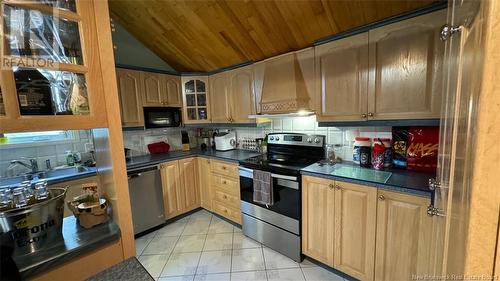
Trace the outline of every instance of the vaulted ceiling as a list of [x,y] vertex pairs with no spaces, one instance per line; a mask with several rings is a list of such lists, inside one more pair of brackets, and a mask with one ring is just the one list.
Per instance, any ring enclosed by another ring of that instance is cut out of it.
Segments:
[[140,41],[178,71],[210,71],[249,61],[256,61],[313,45],[313,41],[344,31],[432,4],[435,0],[314,0],[216,0],[212,1],[192,0],[181,1],[171,0],[110,0],[111,15]]

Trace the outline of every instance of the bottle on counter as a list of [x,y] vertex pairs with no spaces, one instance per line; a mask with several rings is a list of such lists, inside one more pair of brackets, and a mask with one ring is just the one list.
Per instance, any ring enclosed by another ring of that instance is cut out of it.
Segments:
[[374,169],[380,170],[384,168],[385,151],[385,147],[384,144],[380,138],[375,138],[373,142],[372,151],[372,165]]
[[70,151],[66,151],[66,162],[68,166],[74,166],[75,164],[75,159],[74,154]]
[[370,167],[371,165],[371,139],[367,137],[356,137],[355,139],[353,151],[353,161],[363,167]]

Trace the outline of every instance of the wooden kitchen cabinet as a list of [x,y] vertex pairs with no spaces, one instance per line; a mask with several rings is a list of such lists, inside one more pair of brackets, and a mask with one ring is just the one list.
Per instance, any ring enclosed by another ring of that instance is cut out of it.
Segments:
[[439,118],[443,88],[442,82],[443,76],[443,60],[445,45],[439,38],[440,28],[446,20],[446,10],[439,11],[381,27],[369,31],[369,64],[368,107],[368,117],[375,120],[394,119],[414,119]]
[[228,91],[228,76],[227,72],[222,72],[210,76],[209,81],[211,97],[210,104],[211,119],[212,123],[231,123],[230,102]]
[[182,82],[183,115],[183,123],[189,124],[211,123],[211,111],[209,110],[209,106],[211,97],[209,91],[209,80],[208,76],[182,76],[181,80]]
[[138,71],[116,68],[117,83],[120,105],[122,125],[124,127],[131,127],[144,126],[144,120],[142,102],[143,86],[141,78],[141,73]]
[[[28,132],[58,130],[72,130],[109,127],[106,113],[106,94],[114,94],[105,92],[107,72],[105,68],[106,62],[101,55],[102,46],[106,46],[107,41],[99,42],[101,38],[107,38],[100,30],[99,20],[94,9],[99,5],[92,1],[73,1],[77,9],[69,10],[56,7],[50,8],[44,3],[37,1],[28,4],[23,1],[1,1],[0,10],[10,17],[2,17],[2,28],[5,33],[2,44],[9,47],[2,50],[2,62],[5,66],[1,71],[0,83],[2,97],[0,115],[0,133]],[[37,26],[31,26],[33,32],[38,34],[38,44],[17,44],[21,42],[31,42],[33,35],[28,32],[19,32],[19,28],[23,28],[25,15],[36,15],[39,20]],[[53,29],[47,28],[59,22],[64,22]],[[35,92],[43,97],[33,95]]]
[[197,174],[198,174],[196,158],[185,158],[187,159],[176,160],[167,162],[160,165],[165,214],[165,218],[169,219],[192,210],[200,206],[199,200],[198,179]]
[[317,46],[315,56],[316,62],[315,66],[318,77],[317,82],[316,112],[318,121],[363,121],[367,119],[368,79],[368,32],[360,34]]
[[304,254],[321,262],[329,266],[333,266],[334,235],[334,181],[317,177],[303,176],[302,179],[302,250]]
[[181,194],[183,195],[183,206],[182,213],[187,212],[199,207],[200,205],[200,197],[198,185],[198,179],[197,158],[187,158],[185,159],[178,160],[182,190]]
[[144,90],[142,94],[142,98],[143,106],[162,107],[160,106],[178,107],[182,106],[180,84],[180,78],[179,76],[156,73],[148,72],[141,72],[142,76],[141,78],[144,85]]
[[256,114],[255,99],[253,87],[253,74],[251,65],[228,71],[228,81],[229,85],[228,87],[230,110],[230,121],[236,123],[250,123],[255,122],[255,119],[249,119],[248,116]]
[[211,176],[212,208],[214,212],[236,223],[241,224],[240,196],[239,173],[237,164],[225,161],[217,160],[210,160],[211,168]]
[[161,163],[160,167],[162,186],[164,206],[165,216],[168,220],[169,219],[176,216],[182,213],[183,208],[184,204],[183,202],[182,187],[182,182],[180,176],[179,165],[177,160]]
[[403,280],[412,280],[412,275],[417,275],[424,276],[432,273],[432,254],[431,250],[432,230],[434,218],[427,215],[427,208],[430,203],[430,198],[415,196],[394,192],[378,190],[379,199],[377,205],[377,218],[375,268],[375,280],[380,281]]
[[172,75],[163,75],[164,82],[165,84],[166,92],[165,94],[166,104],[171,107],[182,107],[181,87],[180,82],[181,84],[181,80],[180,76]]
[[145,72],[141,72],[141,78],[143,82],[144,86],[144,91],[142,92],[142,96],[143,106],[164,106],[165,102],[164,100],[165,92],[165,86],[162,80],[163,80],[161,74],[157,73]]
[[335,186],[334,221],[335,219],[334,250],[333,267],[360,280],[373,280],[374,270],[375,241],[377,201],[377,189],[375,188],[349,183],[336,181]]
[[212,212],[212,202],[213,196],[211,182],[211,170],[210,159],[206,158],[198,157],[198,176],[199,180],[200,200],[201,207],[206,209]]
[[374,267],[377,190],[376,188],[315,177],[304,176],[302,187],[302,225],[303,229],[302,248],[304,254],[346,273],[360,280],[373,280]]

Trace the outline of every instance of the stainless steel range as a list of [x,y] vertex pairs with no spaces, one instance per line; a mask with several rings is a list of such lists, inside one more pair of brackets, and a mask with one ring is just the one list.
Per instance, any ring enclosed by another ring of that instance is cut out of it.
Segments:
[[[287,133],[273,133],[268,135],[268,150],[267,154],[254,157],[240,161],[240,183],[242,222],[243,234],[297,261],[301,261],[301,182],[300,169],[323,159],[324,153],[325,136]],[[272,205],[268,205],[254,202],[254,170],[270,172],[272,181],[274,201]]]

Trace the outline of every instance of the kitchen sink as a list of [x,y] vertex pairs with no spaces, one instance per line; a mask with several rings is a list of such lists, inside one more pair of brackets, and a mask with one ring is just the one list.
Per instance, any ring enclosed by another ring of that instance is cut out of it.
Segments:
[[13,185],[17,184],[23,181],[37,179],[48,179],[59,178],[78,174],[87,172],[94,171],[94,168],[91,168],[83,166],[76,166],[72,167],[67,167],[50,170],[44,171],[35,172],[31,172],[21,175],[13,177],[5,178],[0,178],[0,186],[4,186]]

